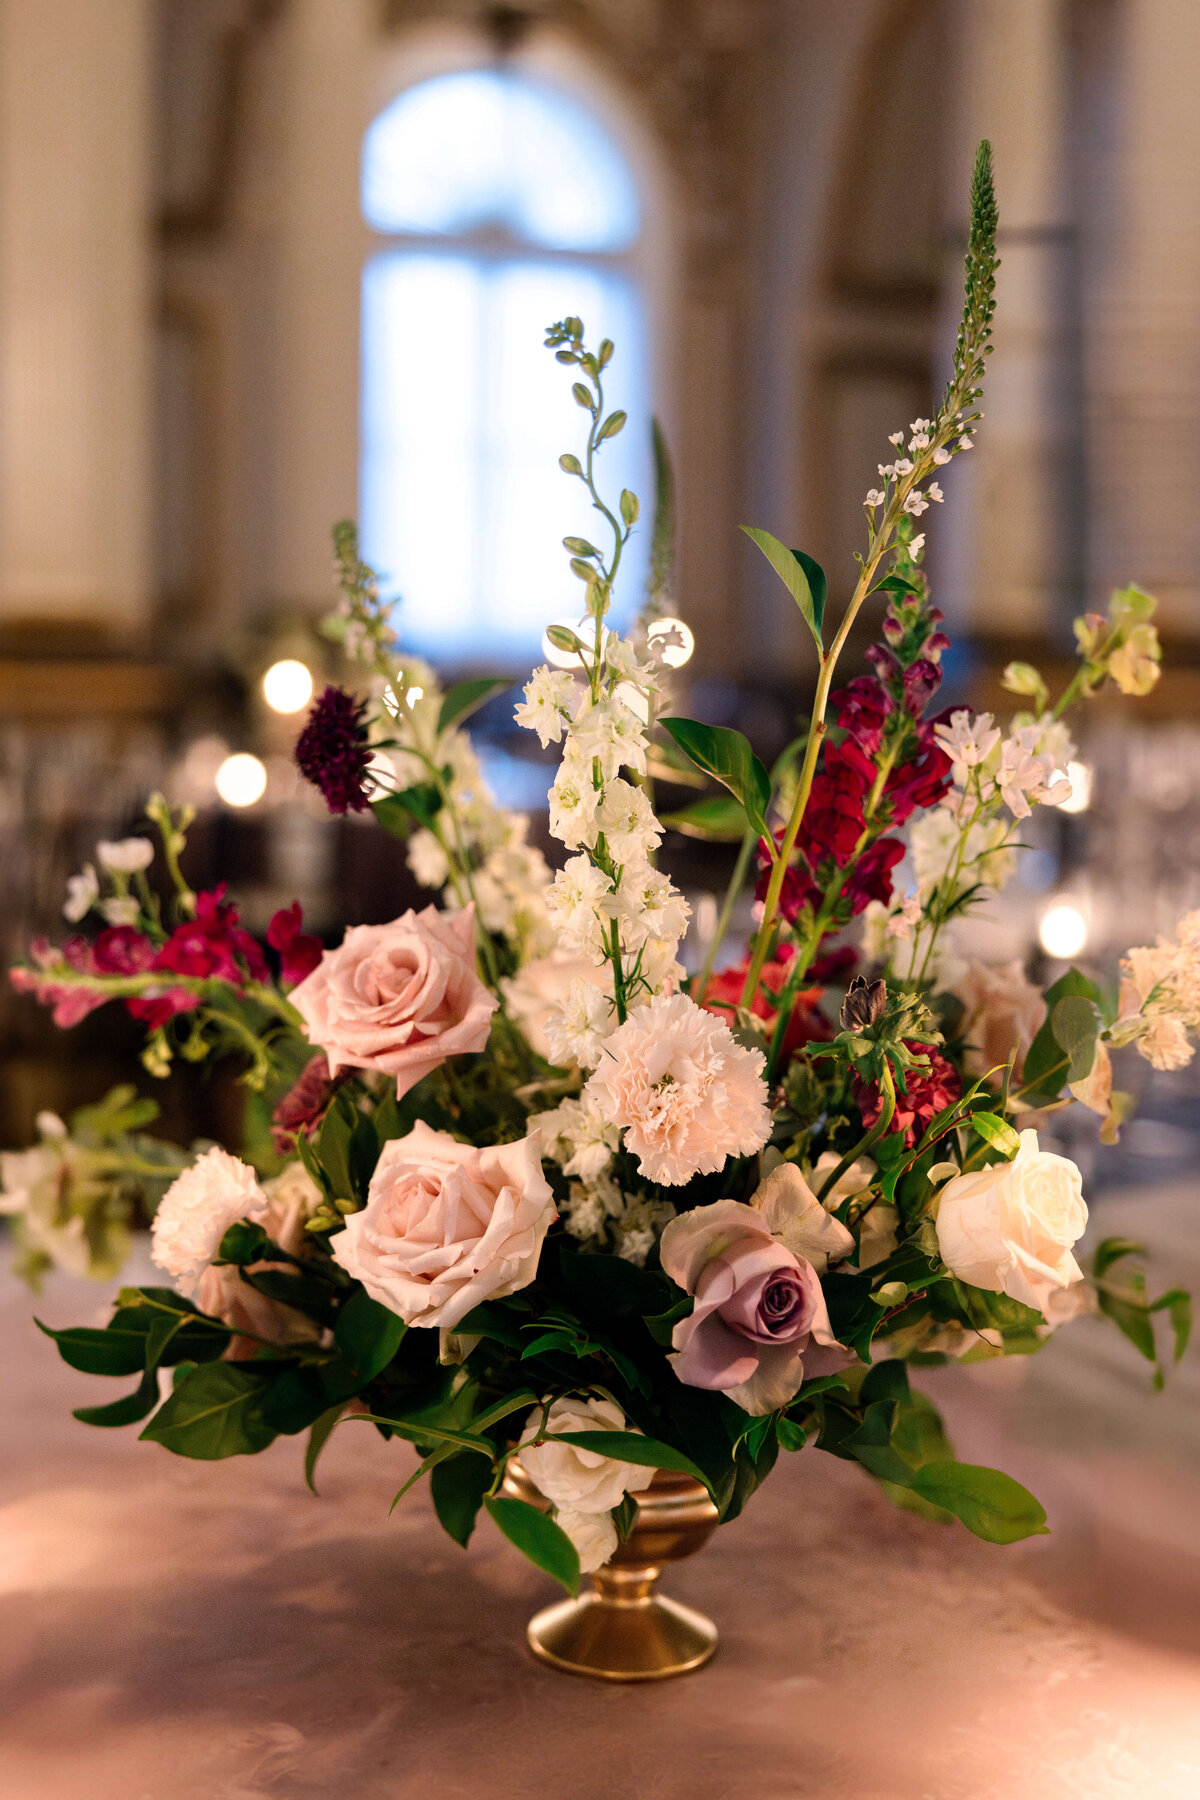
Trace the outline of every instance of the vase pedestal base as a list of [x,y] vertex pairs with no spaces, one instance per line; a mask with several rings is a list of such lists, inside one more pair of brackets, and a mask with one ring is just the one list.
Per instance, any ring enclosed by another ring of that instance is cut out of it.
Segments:
[[[574,1600],[567,1600],[540,1611],[527,1626],[527,1639],[534,1656],[560,1670],[609,1681],[642,1681],[668,1678],[701,1667],[714,1654],[719,1636],[715,1625],[703,1615],[664,1596],[649,1594],[627,1598],[597,1591]],[[610,1586],[612,1572],[605,1570],[605,1589]]]

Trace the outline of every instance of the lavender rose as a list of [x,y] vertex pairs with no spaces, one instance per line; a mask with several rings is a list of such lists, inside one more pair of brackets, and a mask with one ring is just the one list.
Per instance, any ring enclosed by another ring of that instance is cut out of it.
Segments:
[[386,1143],[370,1183],[366,1208],[347,1217],[345,1230],[330,1243],[334,1258],[378,1301],[413,1325],[451,1329],[479,1302],[513,1293],[533,1281],[545,1234],[557,1215],[552,1193],[542,1171],[538,1140],[532,1137],[482,1150],[420,1123],[406,1137]]
[[400,1097],[452,1054],[483,1051],[498,1002],[476,976],[474,958],[475,928],[473,907],[449,916],[431,906],[418,913],[410,910],[388,924],[350,928],[338,950],[327,952],[312,973],[291,992],[290,999],[303,1018],[310,1043],[326,1052],[331,1074],[346,1066],[394,1073]]
[[761,1211],[739,1202],[724,1199],[679,1216],[669,1223],[660,1242],[665,1273],[697,1301],[692,1314],[675,1325],[672,1341],[676,1354],[669,1358],[679,1379],[688,1385],[722,1391],[749,1413],[762,1415],[788,1404],[806,1378],[831,1373],[850,1364],[855,1358],[834,1338],[818,1276],[809,1261],[777,1241]]

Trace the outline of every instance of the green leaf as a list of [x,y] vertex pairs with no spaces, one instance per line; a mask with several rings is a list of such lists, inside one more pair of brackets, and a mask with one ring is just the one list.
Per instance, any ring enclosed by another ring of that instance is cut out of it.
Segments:
[[146,1335],[144,1331],[121,1329],[116,1326],[117,1313],[112,1326],[106,1329],[71,1327],[56,1331],[35,1318],[33,1322],[37,1328],[54,1341],[63,1360],[71,1367],[90,1374],[117,1376],[130,1375],[142,1371],[145,1360]]
[[142,1439],[160,1443],[177,1454],[203,1460],[215,1460],[238,1454],[253,1454],[265,1448],[275,1435],[262,1416],[262,1402],[268,1379],[263,1373],[225,1361],[198,1366],[187,1373],[140,1434]]
[[761,836],[769,836],[765,812],[770,802],[770,780],[766,770],[743,735],[729,728],[712,726],[681,717],[667,717],[660,722],[678,745],[695,764],[724,785],[742,803],[751,827]]
[[484,1497],[493,1479],[491,1466],[479,1456],[459,1453],[439,1462],[431,1471],[431,1494],[435,1510],[442,1526],[455,1541],[464,1547],[468,1544]]
[[95,1407],[74,1408],[73,1416],[81,1422],[99,1427],[119,1427],[145,1419],[158,1403],[159,1391],[156,1369],[150,1369],[144,1373],[138,1388],[131,1394],[111,1403]]
[[1031,1108],[1057,1098],[1066,1082],[1070,1059],[1059,1044],[1052,1027],[1053,1012],[1059,1001],[1068,996],[1080,996],[1099,1003],[1100,993],[1096,984],[1079,970],[1071,968],[1045,992],[1046,1017],[1035,1037],[1025,1059],[1020,1094]]
[[436,783],[429,782],[415,785],[398,793],[388,794],[372,803],[372,810],[379,823],[392,834],[401,837],[408,836],[414,822],[427,828],[431,828],[442,806],[442,794]]
[[733,796],[714,795],[695,802],[678,812],[661,816],[661,824],[686,836],[717,842],[739,842],[749,828],[745,808]]
[[920,1497],[954,1515],[977,1536],[989,1542],[1005,1544],[1048,1532],[1044,1508],[1028,1490],[1004,1472],[986,1467],[949,1461],[928,1462],[918,1470],[911,1484]]
[[782,1417],[778,1420],[776,1429],[779,1444],[782,1449],[793,1452],[802,1449],[808,1440],[808,1435],[805,1429],[786,1417]]
[[370,1382],[391,1362],[407,1329],[404,1321],[395,1313],[375,1300],[363,1289],[357,1289],[341,1309],[334,1330],[335,1343],[352,1365],[363,1384]]
[[318,1491],[315,1484],[315,1469],[319,1457],[344,1412],[344,1403],[327,1409],[310,1427],[304,1462],[306,1484],[315,1495]]
[[1133,1240],[1117,1237],[1103,1239],[1096,1249],[1093,1262],[1093,1273],[1097,1279],[1101,1279],[1115,1262],[1131,1255],[1146,1255],[1146,1246]]
[[506,677],[481,677],[456,683],[447,690],[439,712],[437,728],[439,734],[471,715],[496,693],[511,686],[512,682]]
[[987,1111],[981,1111],[970,1114],[970,1124],[979,1136],[1009,1160],[1016,1155],[1020,1147],[1020,1136],[1011,1125],[997,1115]]
[[760,549],[792,594],[811,632],[819,652],[823,652],[822,629],[828,582],[821,566],[803,552],[789,548],[770,533],[760,529],[742,526],[742,530]]
[[617,1431],[591,1431],[572,1433],[555,1431],[551,1441],[569,1443],[598,1455],[647,1467],[664,1469],[686,1474],[709,1488],[710,1483],[699,1467],[685,1454],[658,1440],[638,1433]]
[[1191,1296],[1185,1289],[1173,1289],[1156,1299],[1149,1308],[1151,1312],[1167,1311],[1173,1334],[1173,1355],[1176,1364],[1182,1359],[1190,1340],[1193,1321],[1193,1312]]
[[562,1585],[573,1596],[578,1594],[580,1582],[579,1556],[566,1533],[544,1513],[525,1502],[505,1497],[485,1499],[486,1510],[502,1532],[528,1559]]
[[597,446],[607,439],[615,436],[622,430],[626,422],[627,413],[618,409],[608,416],[597,434],[596,440]]
[[1069,995],[1057,1001],[1050,1013],[1051,1026],[1054,1038],[1070,1059],[1066,1077],[1069,1082],[1083,1081],[1091,1071],[1095,1060],[1096,1044],[1102,1024],[1099,1008],[1093,999],[1080,995]]
[[266,1232],[261,1225],[248,1220],[238,1220],[225,1231],[215,1261],[229,1264],[246,1265],[252,1262],[264,1260],[268,1253],[270,1241]]

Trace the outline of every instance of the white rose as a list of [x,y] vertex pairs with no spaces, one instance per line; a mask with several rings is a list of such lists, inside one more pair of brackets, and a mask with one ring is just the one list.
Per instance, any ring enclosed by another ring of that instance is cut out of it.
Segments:
[[561,1509],[556,1512],[556,1522],[569,1538],[578,1553],[581,1573],[592,1573],[608,1562],[618,1547],[618,1533],[609,1513],[590,1513]]
[[[620,1503],[627,1492],[640,1492],[650,1485],[655,1470],[596,1454],[574,1445],[550,1442],[521,1450],[521,1465],[534,1485],[555,1507],[571,1513],[605,1514]],[[549,1409],[546,1426],[549,1433],[602,1431],[621,1432],[629,1429],[621,1409],[613,1402],[594,1398],[584,1400],[569,1397],[556,1400]],[[540,1410],[534,1414],[521,1440],[525,1445],[538,1435],[543,1417]]]
[[452,1328],[478,1303],[515,1292],[533,1281],[546,1231],[557,1216],[553,1196],[543,1173],[538,1142],[534,1136],[481,1150],[419,1122],[407,1136],[386,1143],[371,1180],[366,1208],[347,1217],[345,1230],[331,1241],[333,1258],[362,1284],[372,1297],[401,1316],[409,1325]]
[[1083,1278],[1071,1250],[1085,1229],[1088,1216],[1078,1168],[1068,1159],[1039,1149],[1036,1130],[1023,1130],[1016,1159],[953,1178],[941,1192],[936,1226],[940,1255],[953,1273],[969,1285],[1005,1294],[1043,1313],[1052,1305],[1051,1296]]

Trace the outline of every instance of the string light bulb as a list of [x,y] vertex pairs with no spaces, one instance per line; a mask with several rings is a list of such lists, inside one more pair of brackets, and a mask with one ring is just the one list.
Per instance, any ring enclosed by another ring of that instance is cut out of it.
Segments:
[[1039,941],[1044,952],[1057,960],[1068,960],[1080,954],[1086,947],[1089,936],[1089,924],[1087,914],[1078,902],[1065,898],[1060,898],[1049,905],[1042,915],[1039,925]]
[[690,627],[681,619],[669,617],[654,621],[647,630],[647,646],[653,658],[671,669],[680,668],[689,661],[694,651],[695,639]]

